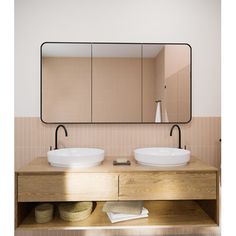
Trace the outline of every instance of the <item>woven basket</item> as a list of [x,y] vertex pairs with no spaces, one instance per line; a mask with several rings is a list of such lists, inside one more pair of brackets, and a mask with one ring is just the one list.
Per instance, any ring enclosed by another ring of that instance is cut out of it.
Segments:
[[35,207],[35,219],[37,223],[46,223],[52,220],[53,216],[53,204],[48,203],[45,203],[41,204]]
[[93,203],[91,202],[76,202],[72,203],[61,203],[59,206],[59,210],[60,218],[66,221],[80,221],[85,219],[90,215],[92,211]]

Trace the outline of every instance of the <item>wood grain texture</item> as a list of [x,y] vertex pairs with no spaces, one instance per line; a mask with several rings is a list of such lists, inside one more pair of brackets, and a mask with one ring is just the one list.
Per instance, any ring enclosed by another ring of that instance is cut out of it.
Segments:
[[36,224],[35,221],[33,211],[29,215],[22,223],[19,227],[19,229],[28,229],[26,228],[35,229],[78,229],[119,229],[146,228],[157,228],[162,227],[175,226],[182,227],[191,225],[194,226],[216,226],[216,224],[199,206],[196,202],[192,201],[148,201],[143,204],[149,211],[149,217],[147,218],[133,220],[121,222],[113,224],[110,221],[107,215],[102,210],[104,202],[98,202],[96,208],[88,218],[82,221],[76,222],[66,222],[60,219],[57,214],[51,222],[44,224]]
[[199,200],[197,201],[196,201],[203,210],[218,224],[219,223],[218,220],[217,203],[217,201],[215,200]]
[[22,223],[25,218],[26,218],[30,211],[32,211],[35,205],[34,203],[26,203],[28,204],[21,203],[17,203],[17,214],[15,220],[15,227],[16,227]]
[[21,202],[48,201],[67,201],[106,200],[118,200],[118,175],[114,174],[94,173],[85,174],[83,173],[69,173],[64,175],[28,175],[24,176],[24,175],[18,177],[18,201]]
[[50,174],[55,173],[70,173],[74,172],[77,173],[107,173],[140,172],[166,172],[166,171],[170,172],[183,171],[187,172],[198,171],[203,172],[216,171],[218,169],[205,163],[194,157],[191,157],[190,161],[187,165],[175,167],[155,167],[143,166],[139,164],[135,161],[134,157],[124,157],[130,160],[131,164],[130,166],[113,166],[113,161],[118,157],[106,157],[102,164],[98,166],[87,168],[60,168],[51,166],[48,162],[46,157],[40,157],[35,159],[28,164],[21,168],[17,170],[17,173],[26,175],[24,174],[31,173],[29,174],[37,173],[46,174],[46,173]]
[[151,173],[144,173],[122,174],[119,177],[119,199],[122,200],[173,200],[196,199],[216,199],[216,173],[212,173],[182,172],[155,172]]
[[144,228],[134,227],[130,229],[104,229],[82,230],[44,230],[17,230],[15,235],[18,236],[149,236],[153,235],[158,236],[172,236],[176,235],[181,236],[221,236],[220,229],[218,226],[187,226],[183,227],[173,226],[170,227],[164,226],[157,228]]

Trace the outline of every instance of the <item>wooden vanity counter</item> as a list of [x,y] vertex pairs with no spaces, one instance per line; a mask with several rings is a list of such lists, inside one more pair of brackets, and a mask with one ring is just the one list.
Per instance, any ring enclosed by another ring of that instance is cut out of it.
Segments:
[[40,157],[34,160],[27,165],[16,171],[18,174],[35,173],[65,173],[69,172],[82,173],[112,173],[135,172],[173,172],[184,171],[188,172],[195,171],[205,172],[211,171],[216,172],[217,168],[214,167],[207,164],[192,156],[189,163],[185,166],[173,167],[155,167],[143,166],[137,163],[133,157],[126,157],[130,160],[131,164],[130,166],[123,165],[121,166],[113,166],[113,161],[118,157],[106,157],[102,164],[98,166],[86,168],[60,168],[51,166],[48,162],[46,157]]
[[206,226],[217,226],[218,222],[218,189],[219,181],[217,168],[206,164],[193,156],[187,165],[178,167],[162,167],[162,168],[143,166],[137,164],[133,157],[127,158],[131,161],[131,166],[113,166],[113,161],[118,157],[106,157],[102,165],[88,168],[60,168],[49,165],[46,157],[39,157],[24,167],[16,171],[16,201],[18,218],[16,221],[16,226],[21,229],[28,229],[37,228],[42,229],[47,225],[38,225],[34,221],[33,207],[39,202],[85,201],[97,201],[97,206],[92,216],[78,225],[64,222],[58,218],[46,226],[53,229],[68,229],[66,228],[80,229],[90,227],[103,227],[112,228],[114,225],[110,223],[105,213],[101,211],[104,201],[131,200],[143,200],[150,211],[150,217],[145,220],[134,220],[115,224],[118,228],[123,226],[138,227],[140,221],[142,227],[156,227],[168,225],[183,226],[183,225]]

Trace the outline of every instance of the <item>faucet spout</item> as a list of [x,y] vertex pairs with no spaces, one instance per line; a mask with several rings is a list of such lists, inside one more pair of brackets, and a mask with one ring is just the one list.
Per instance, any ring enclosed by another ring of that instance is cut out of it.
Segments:
[[178,138],[179,139],[178,142],[178,148],[181,149],[181,131],[180,127],[176,124],[174,125],[173,125],[170,131],[170,136],[172,136],[173,129],[176,127],[178,130],[179,135]]
[[55,132],[55,150],[58,149],[58,131],[61,126],[63,128],[65,132],[65,136],[67,137],[68,135],[67,130],[64,125],[58,125]]

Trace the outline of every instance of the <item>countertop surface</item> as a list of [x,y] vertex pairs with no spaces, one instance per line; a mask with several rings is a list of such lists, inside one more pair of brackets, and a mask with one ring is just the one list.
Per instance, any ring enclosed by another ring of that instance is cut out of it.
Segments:
[[54,167],[49,164],[46,157],[39,157],[34,160],[28,164],[16,171],[16,173],[23,174],[36,173],[34,174],[41,173],[47,174],[54,173],[59,173],[57,174],[64,173],[113,173],[136,172],[158,172],[167,171],[176,172],[180,171],[185,172],[192,171],[205,172],[214,171],[218,171],[218,169],[203,162],[195,157],[191,156],[190,162],[186,166],[172,167],[155,167],[143,166],[136,163],[134,157],[124,157],[130,160],[131,164],[130,166],[123,165],[121,166],[114,166],[112,161],[121,157],[106,157],[102,164],[98,166],[86,168],[64,168]]

